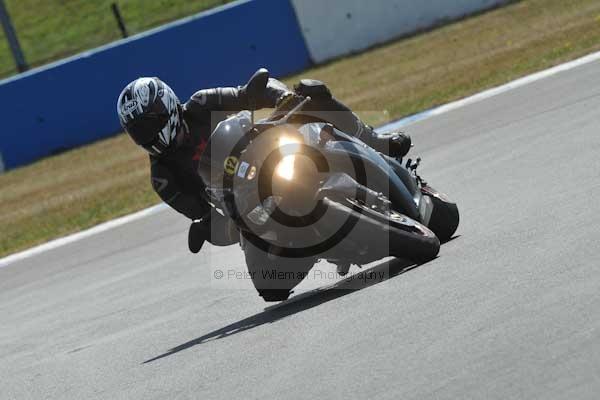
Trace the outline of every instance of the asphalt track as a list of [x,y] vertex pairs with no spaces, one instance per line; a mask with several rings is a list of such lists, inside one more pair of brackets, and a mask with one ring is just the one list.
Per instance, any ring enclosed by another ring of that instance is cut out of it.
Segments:
[[268,309],[243,277],[235,278],[232,271],[245,270],[240,248],[211,249],[198,257],[186,253],[186,220],[168,210],[17,262],[0,269],[0,399],[211,399],[331,398],[408,399],[596,399],[600,390],[600,204],[600,62],[594,62],[408,127],[424,160],[422,173],[434,185],[459,201],[463,220],[456,239],[443,246],[438,259],[414,269],[400,261],[376,262],[370,271],[385,274],[385,280],[323,281],[334,268],[324,264],[298,288],[295,299]]

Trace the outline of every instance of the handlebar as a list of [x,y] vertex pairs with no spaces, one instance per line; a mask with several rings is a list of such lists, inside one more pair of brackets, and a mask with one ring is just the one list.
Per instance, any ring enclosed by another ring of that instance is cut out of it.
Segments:
[[310,96],[306,96],[302,102],[301,102],[286,114],[282,119],[278,121],[278,124],[282,124],[280,125],[286,124],[293,115],[302,109],[305,105],[309,103],[312,99]]
[[[306,97],[303,97],[303,99],[300,103],[290,110],[283,114],[282,115],[283,111],[276,110],[266,119],[267,123],[265,124],[271,127],[276,126],[287,124],[292,116],[298,112],[307,104],[313,99],[309,96]],[[302,97],[301,95],[297,97]]]

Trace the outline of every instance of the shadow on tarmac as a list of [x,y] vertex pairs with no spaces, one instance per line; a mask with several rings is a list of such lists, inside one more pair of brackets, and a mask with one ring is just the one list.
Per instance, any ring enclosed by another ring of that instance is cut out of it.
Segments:
[[[190,348],[210,341],[224,338],[265,324],[274,322],[289,316],[312,308],[352,293],[386,281],[392,278],[405,273],[420,266],[406,260],[398,259],[393,259],[359,272],[333,285],[313,290],[291,298],[278,304],[268,307],[264,311],[211,332],[177,346],[162,354],[143,362],[145,364],[152,362]],[[357,275],[361,275],[365,277],[374,277],[371,279],[356,279]]]

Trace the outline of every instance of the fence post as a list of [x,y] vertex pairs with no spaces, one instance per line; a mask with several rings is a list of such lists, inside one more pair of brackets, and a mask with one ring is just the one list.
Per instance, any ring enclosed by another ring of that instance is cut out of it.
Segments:
[[120,30],[123,37],[124,38],[128,37],[128,33],[124,22],[117,4],[113,2],[111,5],[111,8],[116,19]]
[[27,70],[28,66],[25,59],[16,34],[6,7],[4,1],[5,0],[0,0],[0,22],[2,25],[14,58],[19,72],[23,72]]

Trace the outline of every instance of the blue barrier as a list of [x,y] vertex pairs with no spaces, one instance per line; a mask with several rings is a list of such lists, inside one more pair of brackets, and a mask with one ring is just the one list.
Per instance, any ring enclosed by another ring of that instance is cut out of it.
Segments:
[[3,118],[0,136],[0,151],[6,168],[13,168],[65,149],[83,145],[119,132],[120,128],[116,114],[116,99],[121,89],[129,82],[139,76],[158,76],[172,86],[183,101],[199,88],[242,84],[258,67],[265,66],[277,77],[303,70],[310,65],[309,55],[293,9],[288,0],[245,0],[197,15],[37,70],[0,82],[0,108]]

